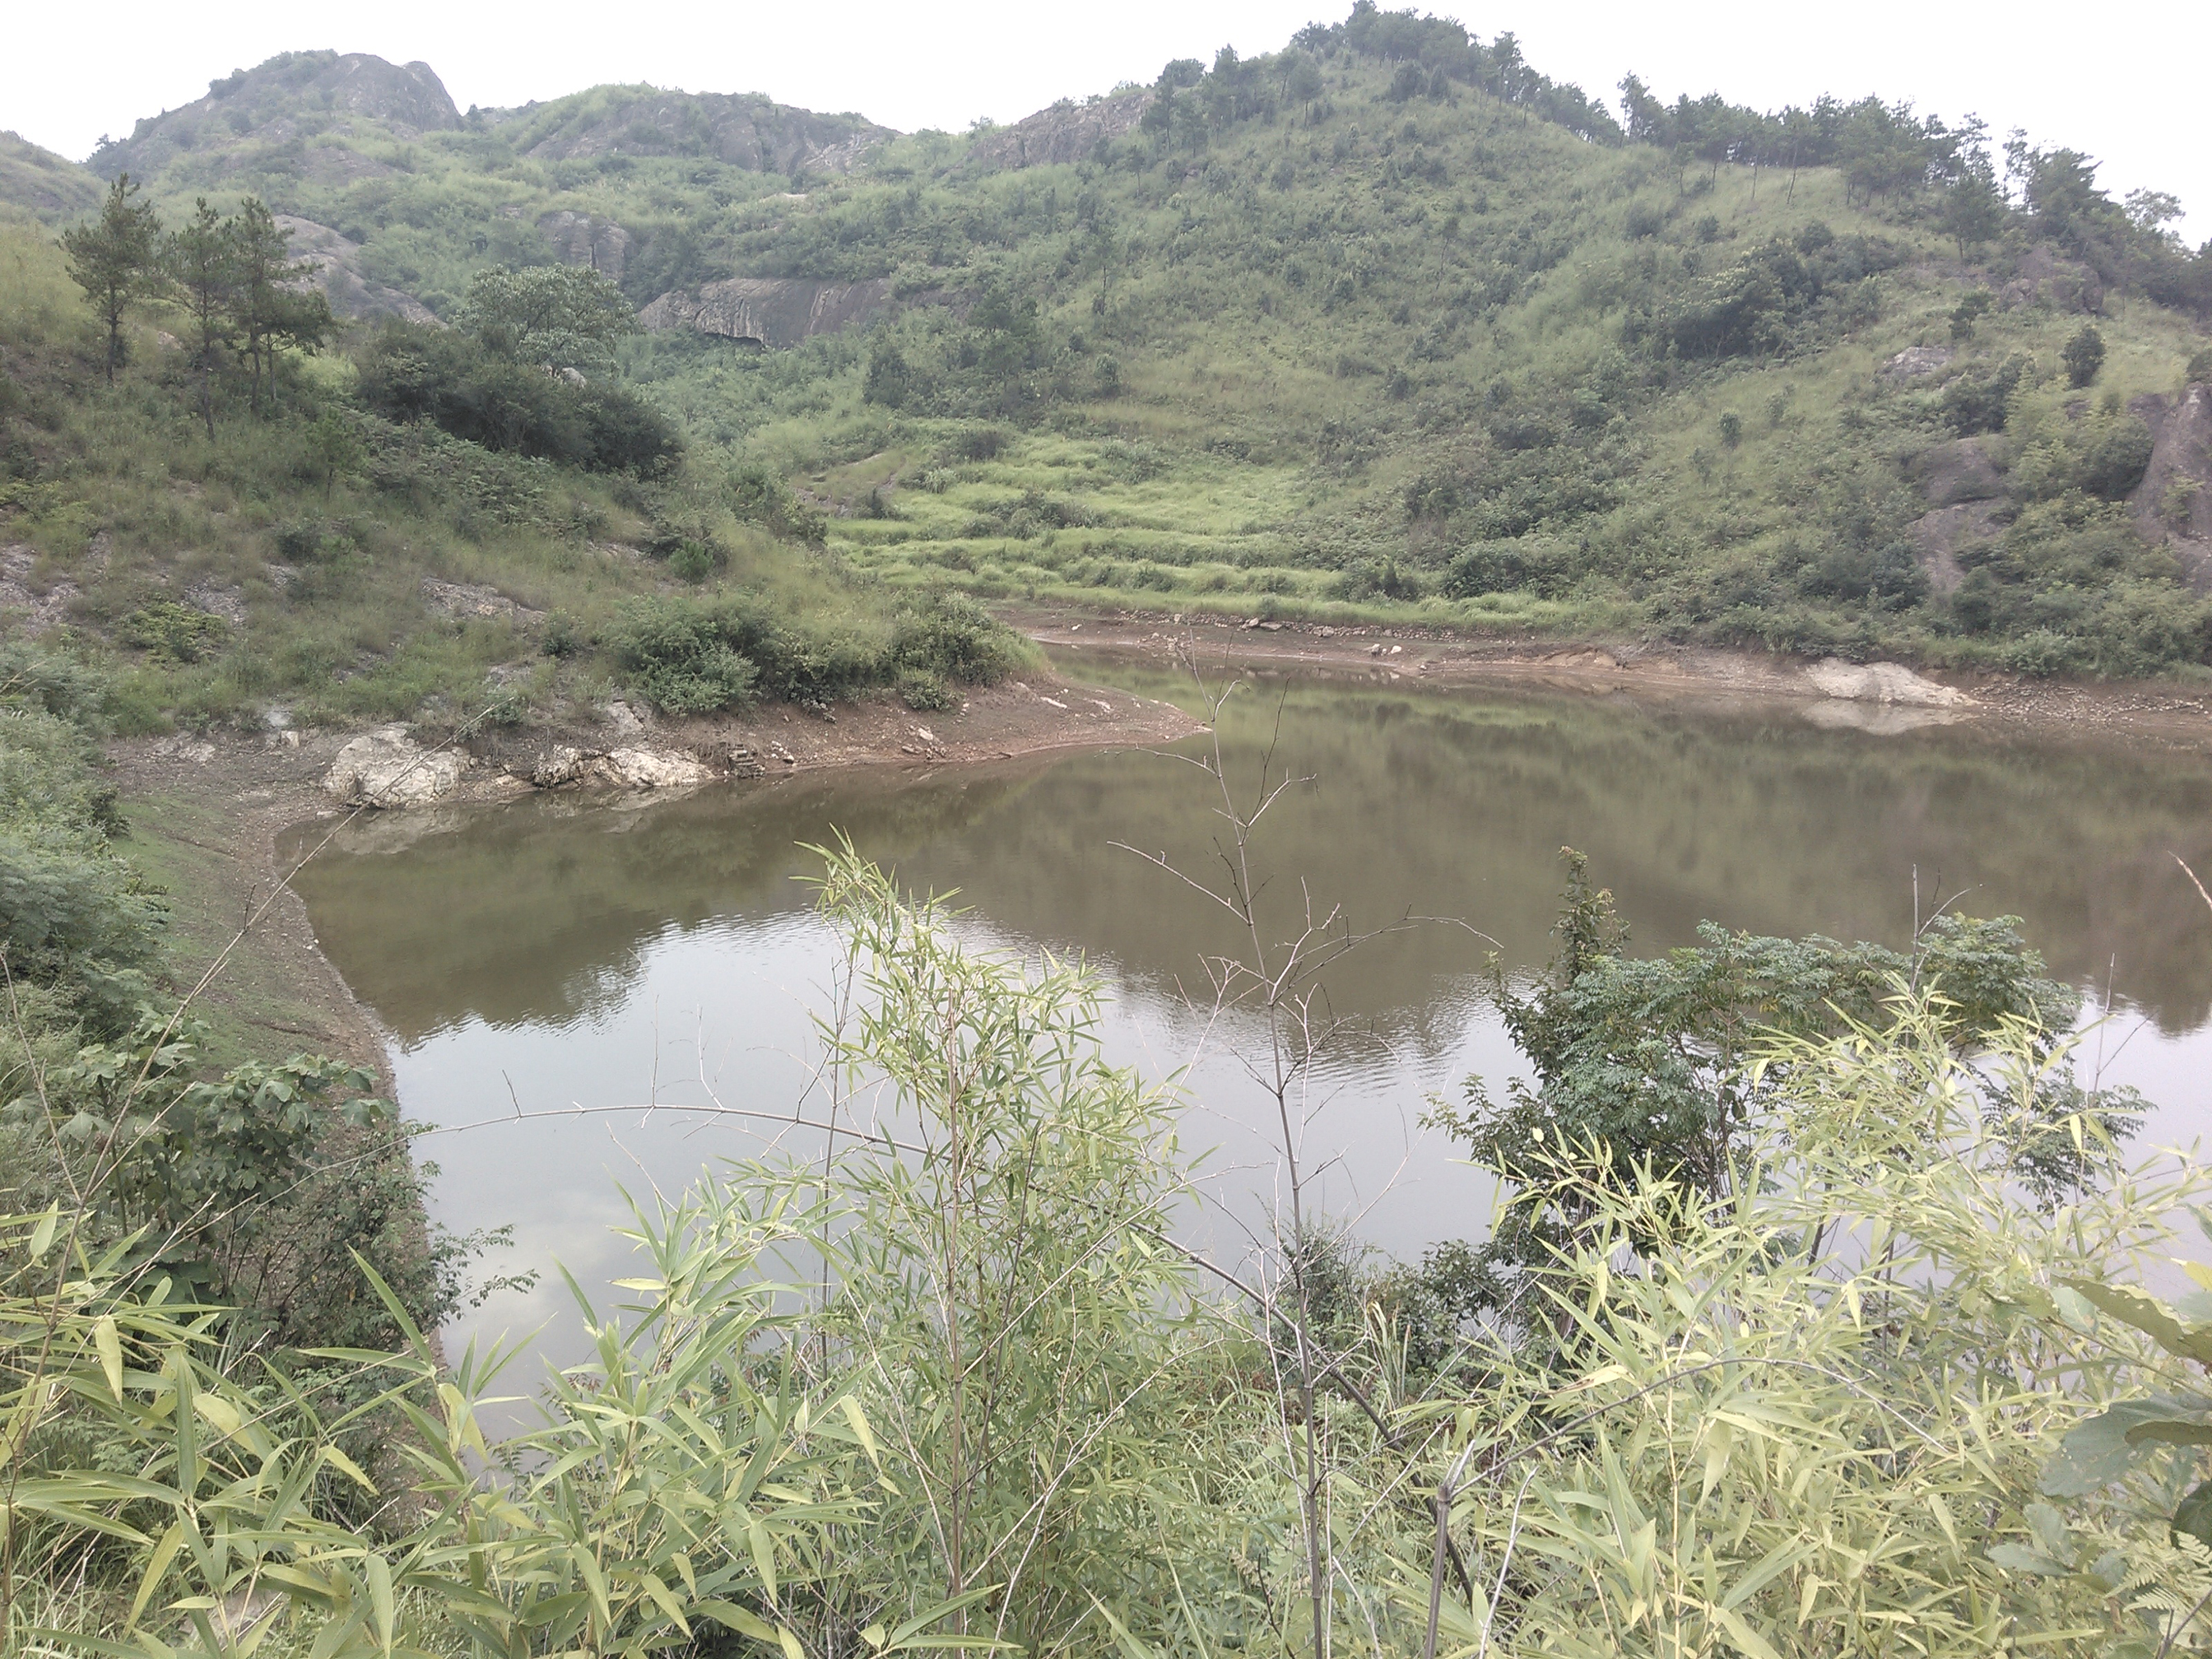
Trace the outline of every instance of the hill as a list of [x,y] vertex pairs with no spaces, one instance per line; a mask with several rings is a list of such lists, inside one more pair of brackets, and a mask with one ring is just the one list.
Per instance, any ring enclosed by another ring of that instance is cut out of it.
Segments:
[[88,169],[24,140],[15,132],[0,132],[0,207],[13,207],[48,221],[73,219],[97,206],[102,191],[100,179]]
[[[615,283],[641,328],[615,347],[616,378],[682,433],[681,488],[592,476],[580,487],[629,545],[686,546],[675,521],[724,526],[672,568],[706,600],[738,572],[834,569],[849,592],[960,587],[976,596],[1342,621],[1382,618],[1506,633],[1717,641],[2033,674],[2192,674],[2212,657],[2211,258],[2177,243],[2160,198],[2112,202],[2077,152],[2011,144],[1871,98],[1764,115],[1713,98],[1665,105],[1625,81],[1619,115],[1449,21],[1360,6],[1267,57],[1170,63],[1158,79],[966,135],[909,134],[750,98],[607,86],[514,111],[457,111],[428,68],[327,52],[291,54],[229,77],[94,159],[134,173],[172,224],[199,192],[267,200],[356,335],[308,378],[342,408],[386,324],[465,321],[470,284],[485,270],[589,267]],[[624,672],[590,648],[607,603],[563,590],[599,672]],[[393,589],[376,650],[434,617]],[[69,465],[50,439],[18,437],[38,479]],[[235,580],[250,622],[276,599]],[[304,500],[269,508],[270,522],[318,517]]]

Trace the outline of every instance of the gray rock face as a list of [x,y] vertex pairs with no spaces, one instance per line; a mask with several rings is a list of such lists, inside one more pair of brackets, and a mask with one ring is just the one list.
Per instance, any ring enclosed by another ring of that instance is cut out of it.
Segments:
[[420,324],[435,324],[435,314],[412,295],[371,280],[362,274],[357,263],[361,248],[330,227],[290,215],[275,215],[276,225],[291,232],[290,251],[296,258],[314,264],[313,281],[322,289],[334,313],[342,317],[368,319],[393,318]]
[[1078,104],[1067,100],[1006,127],[984,133],[971,146],[970,157],[986,165],[1012,168],[1072,163],[1088,158],[1101,142],[1120,137],[1135,128],[1155,95],[1150,88],[1138,88]]
[[1911,469],[1931,507],[1948,507],[1963,502],[1992,501],[2003,495],[2002,478],[1982,438],[1966,438],[1936,446],[1915,457]]
[[623,275],[633,240],[629,233],[619,224],[599,216],[562,210],[544,215],[538,220],[538,228],[560,259],[567,264],[587,266],[618,281]]
[[2194,383],[2175,400],[2156,395],[2131,399],[2130,410],[2146,422],[2154,434],[2154,450],[2144,477],[2131,497],[2139,531],[2147,539],[2165,544],[2181,566],[2184,576],[2198,592],[2212,592],[2212,386]]
[[1999,303],[2007,309],[2041,301],[2064,313],[2102,314],[2105,295],[2101,279],[2086,264],[2065,259],[2044,245],[2038,245],[2020,258],[2014,277],[1999,289]]
[[795,345],[806,338],[868,322],[890,307],[893,286],[886,278],[850,284],[738,277],[706,284],[693,293],[672,293],[653,301],[640,313],[639,324],[647,330],[692,329],[704,334],[779,349]]
[[429,751],[413,741],[404,726],[394,725],[355,738],[342,748],[323,781],[324,793],[341,804],[391,809],[425,805],[453,794],[459,786],[466,757],[451,750]]
[[1893,382],[1900,382],[1936,373],[1949,364],[1954,356],[1952,348],[1942,345],[1917,345],[1899,352],[1887,361],[1881,372],[1884,378]]
[[1933,589],[1941,595],[1956,591],[1966,574],[1957,556],[1960,550],[1994,539],[2001,529],[1994,503],[1978,501],[1936,508],[1907,526],[1916,545],[1916,558]]

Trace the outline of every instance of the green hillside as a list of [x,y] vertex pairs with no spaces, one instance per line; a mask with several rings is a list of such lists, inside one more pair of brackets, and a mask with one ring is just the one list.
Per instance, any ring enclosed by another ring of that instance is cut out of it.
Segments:
[[[1873,99],[1763,115],[1711,98],[1662,106],[1632,79],[1614,115],[1454,23],[1361,6],[1270,57],[1172,63],[1158,79],[996,130],[908,135],[744,97],[606,86],[517,111],[457,111],[428,67],[322,52],[276,58],[101,149],[100,172],[130,171],[172,227],[198,198],[266,201],[347,323],[264,409],[230,370],[231,447],[248,456],[247,511],[176,505],[118,458],[152,430],[150,404],[80,398],[49,366],[42,416],[15,400],[8,539],[40,548],[45,579],[75,582],[88,637],[118,641],[180,562],[228,595],[233,647],[264,640],[251,672],[215,651],[188,674],[152,661],[152,702],[221,718],[281,697],[321,718],[400,712],[528,652],[530,630],[480,642],[435,672],[394,665],[458,649],[420,578],[483,584],[562,621],[563,657],[507,676],[537,708],[641,672],[612,629],[624,593],[837,590],[846,610],[888,616],[906,587],[1185,611],[1733,643],[2028,672],[2125,676],[2196,671],[2212,655],[2212,408],[2186,389],[2211,377],[2212,260],[2171,235],[2169,199],[2110,200],[2079,154],[1986,137]],[[529,532],[415,483],[427,462],[317,469],[307,434],[318,420],[363,423],[358,453],[437,450],[446,477],[575,461],[574,453],[488,437],[458,333],[479,274],[564,264],[599,270],[640,317],[592,383],[675,423],[684,459],[649,477],[613,453],[530,485]],[[260,579],[279,544],[322,546],[320,523],[352,562],[325,600]],[[173,299],[134,312],[142,343],[179,332]],[[445,413],[391,386],[435,360]],[[143,371],[176,391],[187,376],[147,343]],[[118,556],[94,574],[76,562],[102,531]]]

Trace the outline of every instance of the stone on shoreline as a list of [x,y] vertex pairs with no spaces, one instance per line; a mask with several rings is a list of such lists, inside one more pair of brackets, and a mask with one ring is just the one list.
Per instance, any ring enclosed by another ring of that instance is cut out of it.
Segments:
[[1802,671],[1806,680],[1824,696],[1842,700],[1936,708],[1967,706],[1974,701],[1962,691],[1927,678],[1899,665],[1885,661],[1858,665],[1830,657]]
[[386,809],[424,805],[452,794],[458,788],[465,758],[455,750],[426,750],[410,738],[404,726],[393,725],[353,738],[342,748],[323,781],[324,793],[342,804]]

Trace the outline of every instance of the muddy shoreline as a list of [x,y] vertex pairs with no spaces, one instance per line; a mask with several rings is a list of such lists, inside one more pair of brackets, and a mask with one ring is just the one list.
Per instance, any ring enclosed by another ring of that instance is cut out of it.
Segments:
[[[334,799],[324,787],[334,761],[358,732],[288,732],[122,739],[108,744],[108,774],[142,839],[191,848],[195,878],[171,892],[170,903],[210,939],[225,939],[253,916],[227,971],[206,992],[268,1054],[323,1051],[374,1072],[390,1094],[386,1033],[322,951],[303,902],[286,883],[295,862],[323,840],[317,829],[374,810]],[[469,738],[457,787],[440,805],[507,800],[538,792],[529,776],[545,754],[565,748],[598,754],[623,747],[696,758],[711,787],[741,779],[771,787],[776,778],[869,765],[928,769],[975,765],[1060,750],[1169,743],[1200,729],[1190,715],[1168,703],[1073,683],[1049,670],[969,692],[961,708],[921,714],[885,698],[813,714],[778,705],[714,720],[659,721],[619,707],[592,726],[547,731],[477,732]],[[593,793],[590,780],[562,786],[563,793]],[[197,975],[199,962],[179,959],[180,977]],[[261,988],[282,986],[281,1005]]]
[[[1885,734],[1958,723],[2172,750],[2212,753],[2212,691],[2160,684],[2062,685],[1996,674],[1919,677],[1961,696],[1940,705],[1822,696],[1802,659],[1714,649],[1474,638],[1403,627],[1347,628],[1147,614],[1031,611],[1008,618],[1043,646],[1163,666],[1194,667],[1210,681],[1244,673],[1437,687],[1518,686],[1715,710],[1791,704],[1811,723]],[[384,1074],[386,1036],[321,951],[302,901],[287,885],[284,849],[320,840],[301,828],[365,810],[331,798],[323,787],[334,761],[356,732],[289,732],[126,739],[110,745],[111,779],[149,830],[189,841],[204,854],[197,887],[171,900],[230,927],[260,911],[240,950],[249,981],[284,987],[282,1011],[254,1006],[248,990],[236,1012],[271,1052],[316,1047]],[[773,779],[860,766],[962,768],[1060,750],[1170,743],[1200,728],[1182,708],[1047,669],[994,688],[971,690],[958,709],[919,714],[886,698],[811,713],[780,705],[712,720],[659,721],[616,705],[589,727],[473,733],[451,803],[510,799],[537,792],[532,772],[562,747],[596,756],[625,746],[692,758],[712,781]],[[198,814],[188,831],[162,821],[186,799]],[[591,778],[562,787],[590,793]]]
[[1844,697],[1822,690],[1810,677],[1820,665],[1781,654],[1620,641],[1555,641],[1477,636],[1399,626],[1357,627],[1126,611],[1108,613],[1031,608],[1008,611],[1005,618],[1041,644],[1161,664],[1194,663],[1210,678],[1239,672],[1318,677],[1351,683],[1451,686],[1512,685],[1630,696],[1639,702],[1722,708],[1781,704],[1796,706],[1812,724],[1893,733],[1935,724],[1969,724],[2051,736],[2121,741],[2212,753],[2212,688],[2149,682],[2065,683],[1999,672],[1898,672],[1958,698],[1927,702],[1886,698],[1875,691]]

